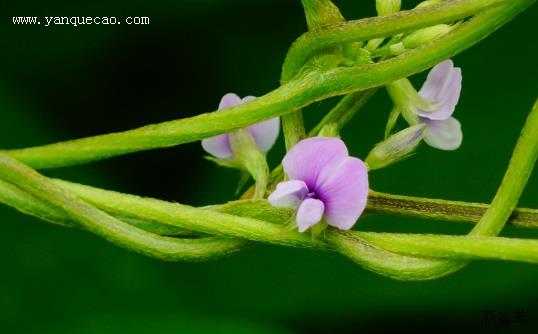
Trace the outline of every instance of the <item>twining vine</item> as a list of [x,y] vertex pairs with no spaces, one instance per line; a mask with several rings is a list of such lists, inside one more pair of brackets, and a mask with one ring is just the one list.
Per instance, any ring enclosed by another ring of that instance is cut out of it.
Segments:
[[[400,280],[426,280],[448,275],[475,259],[494,259],[538,263],[538,240],[497,237],[506,224],[527,228],[538,228],[538,210],[515,208],[538,158],[538,102],[534,104],[519,138],[502,182],[491,205],[421,198],[381,193],[369,189],[367,174],[396,162],[413,152],[422,141],[438,149],[456,149],[462,141],[459,123],[452,117],[461,86],[461,70],[447,59],[474,45],[533,4],[534,0],[427,0],[411,10],[400,11],[400,1],[376,0],[378,17],[347,22],[336,6],[328,0],[302,0],[309,30],[292,44],[282,67],[281,86],[263,96],[240,98],[232,94],[224,97],[219,110],[194,117],[146,126],[138,129],[30,148],[0,151],[0,201],[22,212],[53,223],[87,230],[129,250],[164,260],[201,261],[216,258],[246,249],[258,242],[339,252],[369,270]],[[204,148],[215,162],[226,167],[237,168],[254,178],[255,184],[236,201],[200,208],[106,190],[46,177],[35,170],[80,164],[145,150],[174,146],[202,139]],[[376,91],[385,85],[394,103],[388,120],[385,140],[374,147],[364,161],[348,156],[344,141],[338,139],[339,132]],[[474,227],[467,236],[364,232],[350,229],[362,212],[369,214],[387,214],[473,223]],[[305,130],[301,108],[332,96],[344,96],[309,133]],[[269,173],[264,156],[278,135],[279,116],[288,150],[282,164]],[[417,92],[405,78],[432,67],[423,88]],[[396,120],[402,116],[409,128],[395,130]],[[305,164],[317,167],[314,174],[304,170]],[[311,151],[326,152],[319,159]]]

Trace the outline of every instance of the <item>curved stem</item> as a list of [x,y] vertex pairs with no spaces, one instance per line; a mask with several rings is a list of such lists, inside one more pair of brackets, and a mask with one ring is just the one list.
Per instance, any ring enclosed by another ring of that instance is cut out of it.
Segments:
[[217,238],[212,237],[196,239],[179,239],[162,236],[139,229],[121,221],[90,205],[31,169],[6,155],[0,153],[0,178],[14,184],[49,205],[53,209],[67,214],[70,219],[75,221],[88,230],[120,246],[142,254],[166,260],[200,261],[225,255],[241,249],[245,245],[245,240]]
[[[442,38],[392,59],[375,64],[358,66],[351,68],[339,68],[321,73],[313,72],[303,76],[299,79],[291,81],[270,93],[249,103],[240,105],[223,111],[206,114],[190,118],[152,125],[129,131],[81,139],[38,147],[8,151],[13,157],[36,168],[50,168],[78,164],[128,153],[162,147],[167,147],[198,140],[245,126],[288,113],[325,98],[382,85],[400,78],[414,74],[458,53],[474,44],[505,23],[530,4],[532,0],[517,0],[479,15],[455,29]],[[406,22],[409,27],[413,26],[413,22]],[[445,13],[446,19],[453,18]]]
[[[327,25],[343,22],[344,19],[339,10],[330,0],[302,0],[308,27],[309,30],[314,30]],[[290,113],[282,116],[282,125],[285,141],[286,151],[288,151],[297,143],[306,137],[306,135],[303,118],[303,114],[301,109],[297,109]],[[287,82],[286,78],[282,77],[280,82]]]
[[409,255],[422,256],[426,254],[433,257],[449,259],[467,260],[476,259],[489,259],[518,261],[532,263],[538,263],[538,240],[499,237],[481,236],[473,236],[436,235],[420,234],[378,233],[370,232],[358,232],[357,235],[371,243],[376,244],[382,244],[384,248],[391,251]]
[[[293,218],[294,210],[285,210],[273,207],[264,200],[240,201],[199,209],[164,201],[113,192],[58,180],[54,180],[55,184],[72,192],[78,196],[104,210],[127,216],[134,216],[184,228],[188,228],[209,233],[245,238],[267,243],[299,247],[331,249],[333,248],[320,240],[313,240],[308,236],[297,232],[285,224]],[[391,244],[391,238],[397,237],[405,242],[405,236],[409,236],[407,243],[412,244],[421,244],[420,235],[404,234],[340,231],[329,229],[322,239],[335,243],[348,245],[348,250],[345,255],[357,258],[370,269],[401,279],[412,279],[413,268],[404,268],[408,262],[421,269],[421,275],[445,273],[437,267],[429,269],[430,265],[444,263],[442,260],[407,257],[382,250],[386,247],[389,251],[396,247]],[[503,245],[507,243],[514,246],[519,257],[526,252],[538,252],[538,241],[531,243],[520,243],[520,239],[514,239],[496,238],[481,239],[488,243]],[[470,258],[468,254],[477,255],[479,250],[468,249],[473,242],[464,242],[461,249],[451,251],[460,258]],[[446,255],[440,256],[426,251],[419,256],[438,257],[450,257]],[[491,255],[489,258],[507,259],[506,256]],[[531,262],[535,261],[533,256],[527,256],[524,261]],[[191,220],[191,213],[202,219]],[[462,236],[452,240],[459,240],[466,237]],[[439,235],[440,240],[446,236]],[[273,228],[265,228],[269,224]]]
[[[469,234],[472,236],[491,236],[499,233],[515,207],[533,169],[538,157],[538,99],[532,109],[518,140],[508,167],[502,182],[492,203],[482,218]],[[429,263],[425,263],[415,273],[407,272],[411,279],[429,279],[446,275],[464,267],[467,263],[463,261],[446,260]],[[337,239],[332,239],[333,244],[342,252],[347,252],[355,244]],[[390,239],[377,239],[375,246],[385,249],[393,249],[395,243]],[[353,254],[356,262],[362,263],[363,259]],[[523,249],[523,254],[530,249]],[[369,238],[368,242],[376,241]],[[415,246],[409,245],[410,250]]]
[[353,42],[359,42],[381,37],[386,37],[397,34],[415,30],[441,23],[458,20],[475,14],[492,7],[510,3],[510,0],[458,0],[454,1],[446,1],[433,5],[407,11],[402,11],[381,17],[372,17],[329,26],[315,31],[305,33],[293,43],[285,59],[281,76],[284,83],[291,80],[299,71],[312,55],[333,46]]
[[[80,215],[89,216],[91,221],[81,221],[86,228],[120,245],[154,257],[179,260],[199,260],[213,257],[203,255],[202,249],[211,249],[229,239],[209,238],[188,240],[189,251],[185,250],[184,239],[166,238],[170,243],[183,245],[179,247],[158,243],[164,248],[155,253],[153,238],[144,238],[138,241],[143,244],[131,243],[132,232],[125,234],[123,229],[117,230],[118,221],[110,220],[101,214],[96,216],[91,206],[84,207],[93,213],[86,212],[78,213],[79,209],[73,215],[70,201],[66,207],[65,201],[72,193],[88,202],[116,215],[150,221],[177,227],[283,245],[331,250],[335,244],[338,250],[372,271],[394,278],[407,280],[432,279],[458,269],[457,262],[447,268],[445,260],[425,258],[421,256],[458,259],[484,258],[536,262],[534,254],[538,254],[538,241],[489,237],[472,237],[468,239],[462,236],[427,236],[404,234],[338,231],[331,229],[321,236],[322,240],[314,240],[287,227],[275,225],[269,222],[285,223],[293,218],[293,210],[276,209],[264,201],[241,201],[200,209],[158,200],[117,193],[57,180],[48,180],[9,159],[0,158],[0,176],[12,182],[26,182],[21,185],[27,191],[32,190],[41,199],[53,204],[58,209],[67,210],[69,215],[65,219],[80,219]],[[224,250],[237,251],[245,246],[244,241],[238,240],[236,245],[225,244]],[[487,253],[485,247],[502,247],[506,249]],[[192,249],[194,243],[198,251],[194,257]],[[397,254],[392,251],[404,253],[411,256]],[[93,220],[98,218],[103,219],[99,223]],[[438,245],[447,239],[447,244]],[[57,205],[59,196],[61,205]],[[99,230],[104,226],[105,232]],[[216,209],[220,212],[209,212]]]
[[[56,209],[52,207],[45,202],[14,185],[1,179],[0,180],[0,202],[12,207],[21,212],[51,223],[68,227],[83,227],[78,224],[74,223],[72,219],[65,212]],[[188,237],[195,236],[195,232],[183,229],[173,226],[154,221],[139,219],[135,217],[131,217],[121,216],[112,212],[108,212],[110,215],[131,225],[151,233],[167,236],[184,237]]]
[[[12,151],[13,155],[41,167],[51,167],[84,162],[143,149],[170,146],[237,128],[298,109],[307,104],[324,98],[380,85],[400,77],[404,77],[426,68],[467,48],[509,20],[533,1],[518,0],[478,15],[442,38],[395,58],[377,64],[335,69],[321,73],[311,72],[253,102],[215,114],[202,115],[191,119],[175,121],[131,131],[52,145],[42,148]],[[102,206],[123,216],[149,220],[164,221],[174,226],[206,233],[298,247],[309,247],[338,250],[371,270],[399,279],[432,279],[460,269],[466,262],[440,260],[414,256],[434,256],[441,254],[459,259],[473,258],[484,255],[484,248],[470,245],[458,253],[449,247],[444,249],[435,248],[433,236],[422,239],[418,236],[381,234],[377,235],[330,230],[318,240],[292,230],[288,227],[276,225],[263,220],[238,216],[246,216],[252,213],[248,210],[237,216],[149,199],[141,201],[135,196],[102,191],[96,201]],[[198,259],[198,252],[211,251],[215,254],[223,254],[223,249],[211,249],[212,245],[199,248],[195,238],[190,244],[181,239],[162,237],[131,226],[92,206],[93,202],[82,194],[75,195],[68,189],[51,181],[7,155],[0,154],[0,177],[47,203],[54,209],[62,210],[87,229],[119,245],[147,255],[165,259]],[[518,240],[480,236],[498,233],[515,206],[535,162],[538,151],[538,109],[535,105],[519,140],[505,177],[493,203],[474,230],[471,238],[481,245],[510,247],[510,252],[495,255],[501,258],[519,259],[523,257],[531,262],[536,261],[532,255],[525,255],[538,244]],[[413,256],[401,255],[387,250],[399,248]],[[467,2],[474,5],[488,2],[476,0]],[[230,239],[229,242],[245,242]],[[463,5],[463,1],[452,1]],[[455,15],[447,11],[446,16]],[[250,116],[246,110],[254,111]],[[413,238],[419,238],[417,244]]]
[[[311,247],[329,249],[335,249],[371,270],[397,279],[416,280],[431,279],[451,273],[465,265],[465,262],[424,258],[401,255],[385,250],[399,247],[412,254],[418,249],[426,249],[429,244],[428,240],[417,246],[413,244],[413,239],[398,238],[396,242],[387,235],[375,239],[367,235],[330,231],[323,237],[325,241],[312,239],[285,226],[279,226],[263,220],[242,217],[192,208],[187,206],[151,199],[142,200],[138,197],[111,192],[58,181],[54,183],[6,155],[0,155],[0,177],[19,186],[26,191],[57,208],[63,210],[89,230],[120,245],[148,255],[163,258],[174,258],[177,251],[172,249],[179,246],[171,239],[157,236],[130,226],[89,205],[85,201],[123,216],[165,222],[170,225],[207,233],[299,247]],[[516,146],[504,179],[495,199],[479,224],[475,227],[475,234],[486,234],[499,229],[510,214],[524,187],[538,156],[538,103],[535,103]],[[513,238],[512,252],[518,251],[514,258],[519,258],[526,252],[538,250],[528,249],[535,244],[523,243]],[[228,207],[227,209],[240,216],[253,215],[252,208],[248,209]],[[483,248],[462,250],[463,255],[474,254],[483,251]],[[278,210],[284,221],[290,218],[291,211]],[[271,209],[266,208],[262,219],[266,219]],[[186,245],[181,244],[180,251],[189,253],[183,247]],[[433,256],[426,252],[420,256]],[[430,246],[434,247],[435,242],[430,242]],[[434,257],[439,250],[434,249]],[[75,198],[72,192],[82,199]],[[497,239],[487,240],[494,243]],[[503,238],[502,245],[507,242]],[[501,258],[507,258],[505,253]]]
[[538,156],[538,100],[537,98],[527,119],[515,148],[506,173],[494,199],[490,207],[472,231],[471,234],[476,235],[497,235],[503,228],[515,208],[533,170]]

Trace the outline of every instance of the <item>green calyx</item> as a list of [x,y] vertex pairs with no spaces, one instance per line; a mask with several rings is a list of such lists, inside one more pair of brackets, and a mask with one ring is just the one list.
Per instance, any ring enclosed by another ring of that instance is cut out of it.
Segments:
[[408,157],[417,149],[424,135],[424,131],[426,127],[424,123],[420,123],[403,130],[393,135],[376,145],[370,152],[365,160],[365,162],[370,170],[380,169],[393,164]]

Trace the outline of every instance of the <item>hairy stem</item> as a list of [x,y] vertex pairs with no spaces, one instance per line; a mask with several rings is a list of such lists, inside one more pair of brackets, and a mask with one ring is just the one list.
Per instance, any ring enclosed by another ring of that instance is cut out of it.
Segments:
[[[417,217],[417,218],[459,222],[478,223],[486,211],[490,206],[489,204],[447,200],[398,195],[370,191],[366,213],[377,214],[385,214],[397,216]],[[538,209],[516,208],[508,220],[509,224],[516,227],[538,229]]]
[[[434,278],[447,273],[442,260],[424,258],[421,256],[462,259],[478,258],[485,252],[483,247],[474,246],[474,241],[481,241],[480,245],[507,246],[507,252],[496,251],[484,258],[537,262],[533,254],[538,252],[538,241],[529,242],[518,239],[492,238],[473,239],[466,241],[465,237],[437,236],[426,236],[423,240],[420,235],[360,232],[344,232],[331,229],[321,236],[321,240],[315,240],[286,226],[276,225],[272,222],[284,223],[293,218],[293,210],[283,210],[272,207],[265,201],[242,201],[201,209],[197,209],[179,204],[107,191],[57,180],[48,180],[6,156],[0,159],[0,177],[15,183],[41,200],[53,205],[56,209],[55,215],[68,215],[62,219],[79,221],[81,216],[90,217],[82,221],[83,227],[122,246],[147,255],[172,260],[199,260],[213,257],[194,255],[182,248],[167,246],[157,252],[153,249],[155,241],[151,238],[137,239],[138,233],[130,233],[125,234],[125,226],[103,213],[97,214],[91,206],[79,204],[73,208],[73,204],[64,205],[65,198],[73,200],[71,193],[84,201],[114,215],[156,222],[185,229],[192,229],[202,232],[283,245],[331,250],[337,245],[339,251],[369,269],[393,278],[410,280]],[[221,238],[205,238],[201,239],[187,239],[190,247],[195,243],[203,243],[203,248],[212,248]],[[435,244],[444,238],[452,241],[450,250],[443,254]],[[237,245],[227,245],[223,249],[236,251],[246,246],[243,241],[237,240]],[[423,250],[419,258],[400,255],[384,249],[416,255],[417,249]],[[169,242],[184,244],[184,239],[166,238]],[[82,212],[73,214],[70,210],[82,208]],[[461,247],[454,246],[461,240]],[[454,271],[457,267],[451,267],[447,270]],[[402,245],[410,245],[401,251]],[[61,199],[59,206],[57,196]]]
[[503,228],[515,208],[533,170],[538,156],[538,98],[534,104],[524,126],[505,175],[494,199],[490,207],[472,231],[472,235],[497,235]]
[[[190,118],[151,125],[129,131],[81,139],[38,147],[8,151],[12,156],[25,163],[36,168],[50,168],[78,164],[143,150],[172,146],[194,141],[242,127],[291,112],[314,102],[333,96],[341,95],[382,85],[400,78],[410,76],[462,51],[479,41],[508,21],[533,2],[532,0],[515,0],[478,15],[441,38],[397,57],[379,63],[348,68],[338,68],[321,73],[313,72],[291,81],[277,89],[249,103],[233,107],[227,110],[205,114]],[[433,12],[426,11],[416,15],[411,22],[404,17],[384,22],[384,33],[388,34],[398,32],[405,27],[416,27],[415,19],[430,23],[456,18],[452,12],[443,11],[432,20],[430,16]],[[334,39],[341,42],[346,40],[346,33],[335,35]],[[379,28],[378,20],[383,22],[388,16],[369,22]],[[452,1],[466,8],[465,1]],[[400,23],[392,28],[393,22]]]
[[403,33],[438,24],[461,19],[468,17],[492,7],[509,4],[511,0],[457,0],[453,1],[445,1],[441,3],[407,11],[402,11],[382,17],[374,17],[351,21],[341,24],[333,25],[310,32],[305,33],[294,42],[287,55],[282,70],[282,77],[285,82],[291,80],[307,61],[312,56],[323,50],[334,46],[352,42],[360,42],[381,37],[388,37],[396,34]]
[[213,237],[196,239],[180,239],[162,236],[142,230],[119,220],[85,202],[68,191],[56,185],[45,177],[10,157],[0,153],[0,178],[17,186],[47,204],[53,210],[67,214],[70,220],[79,224],[86,229],[120,246],[139,253],[165,260],[174,260],[197,261],[222,256],[238,250],[246,241],[229,238],[223,238],[217,239]]

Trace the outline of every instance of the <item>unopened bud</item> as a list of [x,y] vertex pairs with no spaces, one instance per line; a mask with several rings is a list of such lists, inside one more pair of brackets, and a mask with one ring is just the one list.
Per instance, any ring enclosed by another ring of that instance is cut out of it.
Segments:
[[335,123],[328,123],[320,130],[318,136],[323,137],[338,137],[338,125]]
[[368,155],[365,161],[370,170],[380,169],[399,161],[407,157],[415,151],[423,137],[426,126],[424,123],[420,123],[405,129],[391,136],[385,140],[377,144]]
[[405,49],[413,49],[423,44],[440,37],[451,31],[453,28],[453,26],[444,24],[437,25],[425,28],[415,31],[403,38],[402,43]]
[[399,11],[401,6],[401,0],[376,0],[376,9],[379,16],[382,16],[394,13]]
[[440,3],[444,0],[427,0],[418,4],[415,8],[420,8],[432,5],[439,3]]
[[338,23],[345,21],[345,20],[337,7],[329,0],[302,0],[303,5],[305,12],[307,23],[309,30],[316,29],[325,26]]

